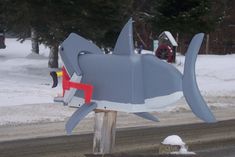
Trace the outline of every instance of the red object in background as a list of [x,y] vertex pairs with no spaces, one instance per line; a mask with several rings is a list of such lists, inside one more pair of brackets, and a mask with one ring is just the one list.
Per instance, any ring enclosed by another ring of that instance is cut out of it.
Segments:
[[173,51],[172,49],[169,45],[163,44],[159,46],[156,51],[155,54],[158,58],[168,60],[166,61],[172,63],[173,61]]
[[167,62],[172,63],[173,63],[173,51],[171,49],[171,51],[168,55]]
[[63,75],[62,76],[62,80],[63,96],[64,96],[66,90],[70,90],[70,88],[74,88],[79,90],[83,90],[84,91],[84,95],[85,103],[88,104],[91,102],[92,95],[93,91],[93,86],[89,84],[85,84],[73,82],[70,81],[70,78],[65,68],[63,66],[62,71]]

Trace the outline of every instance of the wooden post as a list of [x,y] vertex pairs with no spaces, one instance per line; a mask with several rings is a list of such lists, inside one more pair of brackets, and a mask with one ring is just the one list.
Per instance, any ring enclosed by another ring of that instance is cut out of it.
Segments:
[[93,149],[93,154],[109,154],[111,153],[115,143],[116,124],[117,111],[110,111],[96,110],[95,113],[95,121],[94,130]]

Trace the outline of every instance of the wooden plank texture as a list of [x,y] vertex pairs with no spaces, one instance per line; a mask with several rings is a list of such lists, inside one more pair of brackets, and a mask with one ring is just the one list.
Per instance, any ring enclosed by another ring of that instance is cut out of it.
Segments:
[[109,154],[111,153],[115,143],[116,126],[116,122],[117,112],[115,111],[102,111],[98,110],[96,111],[95,112],[95,121],[94,130],[93,149],[93,153],[96,154]]

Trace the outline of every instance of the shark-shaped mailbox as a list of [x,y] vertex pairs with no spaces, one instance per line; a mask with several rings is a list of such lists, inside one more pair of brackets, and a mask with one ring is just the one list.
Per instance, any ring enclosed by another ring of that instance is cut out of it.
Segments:
[[[64,64],[67,73],[71,82],[79,83],[92,86],[93,90],[91,102],[82,104],[66,124],[67,133],[70,134],[75,126],[90,112],[96,109],[122,111],[135,114],[141,117],[155,121],[159,120],[153,116],[148,112],[156,111],[173,103],[183,96],[185,97],[188,104],[196,116],[207,122],[215,122],[216,120],[201,95],[196,82],[195,71],[195,63],[199,49],[203,40],[204,34],[200,33],[194,36],[189,46],[185,59],[184,73],[182,74],[173,66],[165,62],[160,60],[153,55],[149,54],[138,54],[134,53],[133,40],[132,19],[130,19],[121,31],[112,54],[105,54],[94,44],[78,35],[71,33],[67,39],[60,45],[60,54]],[[84,101],[84,92],[73,87],[65,91],[63,102],[68,103],[72,100],[79,104]]]

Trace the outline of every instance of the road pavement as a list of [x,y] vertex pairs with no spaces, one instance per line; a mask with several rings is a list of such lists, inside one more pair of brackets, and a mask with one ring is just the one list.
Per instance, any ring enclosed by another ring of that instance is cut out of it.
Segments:
[[[187,124],[157,127],[155,126],[145,127],[137,127],[118,129],[116,137],[116,144],[115,148],[114,153],[119,153],[150,154],[156,154],[158,150],[159,143],[168,135],[177,134],[189,145],[189,149],[197,153],[201,156],[207,157],[211,156],[216,157],[230,157],[235,154],[235,120],[227,120],[225,121],[221,121],[217,123],[211,124],[200,123],[192,124]],[[83,156],[85,154],[92,152],[92,144],[93,136],[92,132],[87,134],[84,134],[68,136],[62,136],[38,138],[25,139],[0,142],[0,156],[3,157],[71,157]]]

